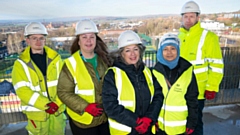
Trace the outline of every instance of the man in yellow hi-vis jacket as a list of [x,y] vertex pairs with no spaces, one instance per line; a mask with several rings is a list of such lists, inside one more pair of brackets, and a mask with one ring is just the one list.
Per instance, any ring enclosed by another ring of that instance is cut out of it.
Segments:
[[23,113],[25,113],[28,119],[28,123],[26,127],[29,134],[38,135],[65,135],[66,117],[64,113],[65,105],[61,102],[57,95],[57,90],[56,88],[61,67],[62,67],[62,61],[60,55],[55,51],[44,45],[46,36],[48,34],[46,29],[44,25],[38,22],[30,22],[25,28],[24,34],[26,37],[26,41],[29,45],[14,63],[12,74],[12,82],[18,96],[21,100],[21,105]]
[[181,41],[180,51],[180,55],[191,63],[194,67],[194,71],[197,80],[199,92],[198,101],[199,99],[198,124],[195,129],[193,134],[202,135],[203,133],[202,111],[204,107],[205,98],[209,100],[214,99],[216,94],[219,90],[219,86],[223,77],[223,69],[224,65],[223,63],[221,50],[220,48],[218,36],[212,32],[205,30],[201,28],[199,18],[200,10],[198,4],[193,1],[189,1],[183,5],[181,13],[182,17],[182,26],[180,29],[179,37]]

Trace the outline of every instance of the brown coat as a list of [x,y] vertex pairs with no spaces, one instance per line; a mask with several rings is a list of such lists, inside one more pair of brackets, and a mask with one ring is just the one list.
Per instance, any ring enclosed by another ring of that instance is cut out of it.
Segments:
[[[61,72],[59,78],[57,88],[57,93],[59,97],[62,101],[68,107],[72,110],[80,114],[81,114],[89,103],[85,100],[84,99],[79,97],[78,95],[74,93],[75,85],[74,80],[69,70],[66,65],[67,64],[64,64]],[[97,64],[98,62],[97,69],[101,80],[99,82],[95,74],[95,72],[92,65],[90,63],[84,62],[85,65],[89,73],[92,78],[94,84],[95,90],[95,99],[96,103],[101,104],[102,104],[102,87],[103,79],[102,79],[108,67],[107,66],[100,57],[97,57]],[[101,116],[97,117],[95,117],[90,125],[86,125],[81,123],[79,123],[73,120],[74,124],[79,127],[82,128],[88,128],[97,126],[103,123],[107,122],[107,117],[105,113],[105,111]]]

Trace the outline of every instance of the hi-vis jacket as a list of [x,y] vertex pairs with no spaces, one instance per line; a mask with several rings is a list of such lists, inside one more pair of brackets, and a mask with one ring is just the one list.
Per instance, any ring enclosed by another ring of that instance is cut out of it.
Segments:
[[[120,105],[122,105],[127,109],[133,112],[135,111],[136,103],[135,95],[135,91],[132,85],[125,72],[122,70],[116,67],[108,68],[113,70],[115,74],[115,79],[116,85],[118,92],[118,101]],[[118,135],[129,134],[131,131],[131,127],[127,126],[116,121],[108,117],[110,129],[110,133],[114,135]],[[151,71],[146,67],[145,68],[143,71],[144,74],[150,91],[151,97],[152,100],[154,93],[154,89],[152,79]],[[149,104],[151,104],[151,100]]]
[[40,70],[36,65],[31,59],[30,54],[30,46],[25,49],[25,50],[19,57],[15,62],[13,67],[12,74],[12,82],[18,96],[21,100],[22,111],[27,115],[28,119],[42,121],[48,120],[49,114],[44,111],[48,108],[46,104],[52,101],[56,103],[59,107],[58,111],[54,114],[57,116],[65,110],[65,106],[60,100],[57,95],[57,91],[56,87],[58,82],[58,78],[62,65],[62,61],[60,56],[58,53],[46,46],[44,48],[47,55],[47,73],[45,77],[43,75]]
[[223,63],[221,49],[220,50],[219,40],[217,36],[212,32],[205,30],[200,26],[200,22],[197,23],[197,24],[192,27],[191,27],[189,31],[183,28],[180,28],[180,30],[179,37],[181,42],[180,51],[180,56],[181,56],[190,62],[194,67],[194,72],[196,76],[198,84],[199,94],[198,99],[204,99],[205,90],[213,91],[218,92],[219,90],[219,86],[221,82],[223,75],[223,69],[224,65]]

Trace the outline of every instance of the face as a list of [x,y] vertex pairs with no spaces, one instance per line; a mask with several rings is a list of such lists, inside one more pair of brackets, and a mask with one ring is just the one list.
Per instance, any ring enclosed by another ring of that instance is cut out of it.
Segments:
[[29,44],[33,53],[43,53],[43,50],[45,42],[45,37],[46,36],[37,34],[35,35],[30,35],[27,39],[26,37],[26,41],[28,44],[28,46]]
[[168,61],[172,61],[175,60],[178,54],[177,55],[177,50],[174,46],[168,45],[170,46],[166,46],[163,50],[163,58]]
[[87,34],[83,34],[79,35],[79,41],[78,43],[80,47],[81,52],[86,53],[93,53],[94,51],[95,46],[96,48],[96,34],[94,33],[85,33]]
[[138,61],[139,61],[140,57],[140,50],[138,46],[139,45],[129,45],[125,47],[124,48],[121,54],[123,58],[127,64],[132,64],[136,66]]
[[198,17],[196,13],[186,13],[182,15],[182,22],[184,27],[188,30],[193,26],[194,26],[199,19],[199,15]]

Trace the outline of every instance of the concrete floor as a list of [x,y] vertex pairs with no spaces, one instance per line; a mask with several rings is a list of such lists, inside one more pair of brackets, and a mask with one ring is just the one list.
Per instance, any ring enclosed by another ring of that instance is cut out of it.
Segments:
[[[240,104],[235,104],[233,105],[219,106],[215,106],[205,107],[204,110],[204,114],[203,118],[204,124],[204,135],[240,135]],[[27,131],[25,130],[26,122],[22,122],[20,123],[3,125],[0,129],[0,135],[27,135]],[[66,131],[66,135],[72,135],[69,125],[70,124],[67,124]]]

